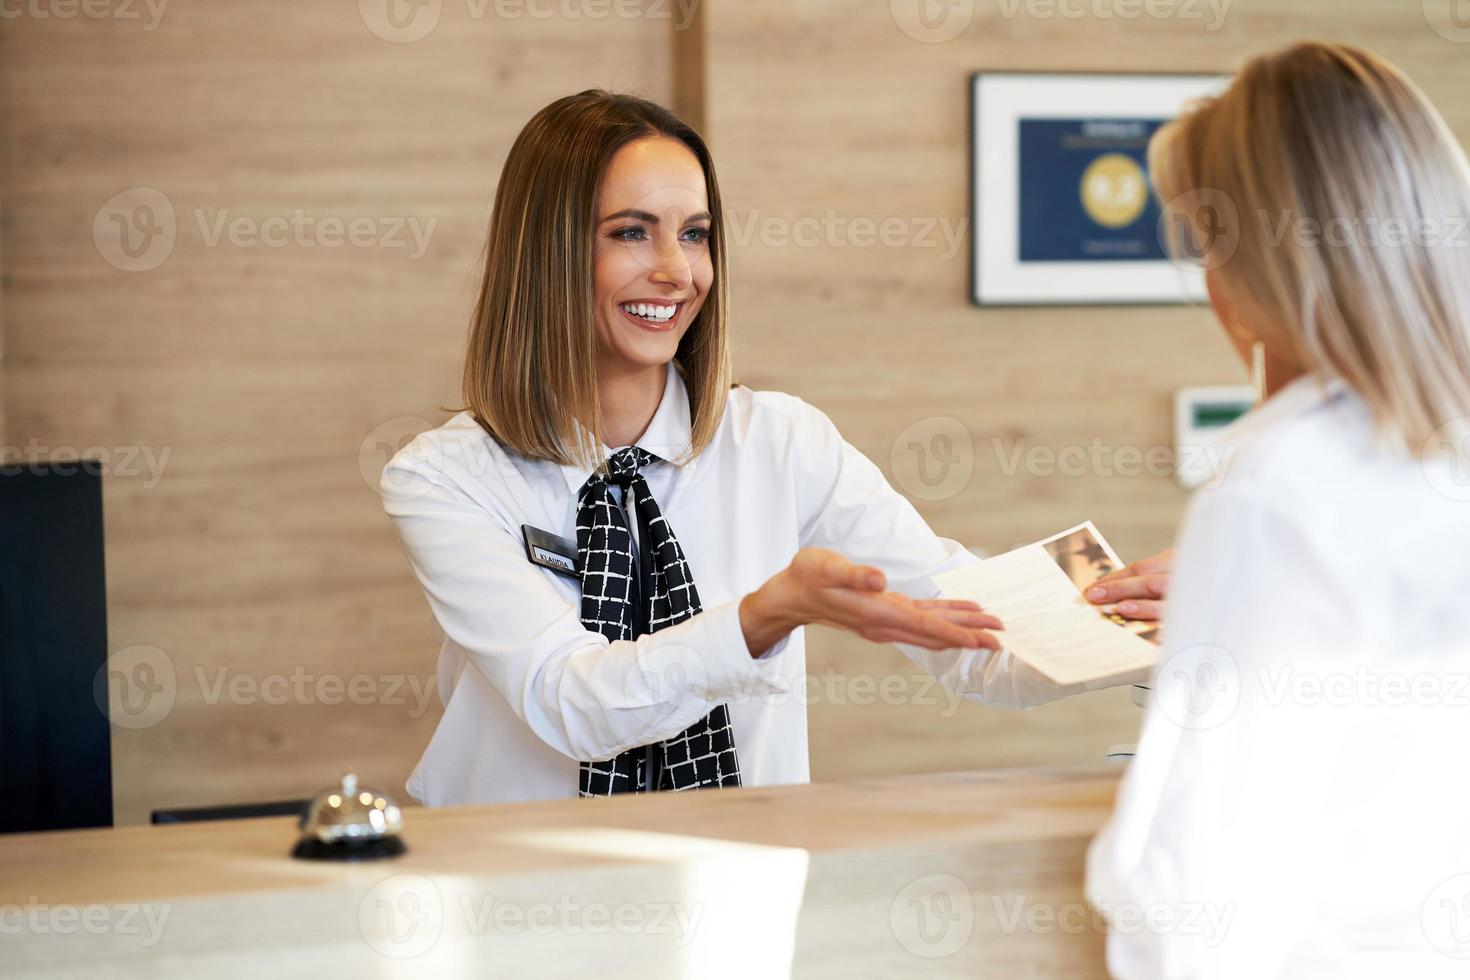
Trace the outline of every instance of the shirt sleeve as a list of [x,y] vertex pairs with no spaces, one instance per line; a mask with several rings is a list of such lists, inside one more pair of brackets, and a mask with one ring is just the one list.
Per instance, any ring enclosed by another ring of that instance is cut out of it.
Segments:
[[543,570],[527,562],[517,531],[457,486],[438,461],[430,465],[410,447],[388,464],[380,484],[384,503],[438,624],[539,739],[573,760],[608,760],[624,750],[675,736],[724,701],[786,692],[776,655],[753,657],[745,642],[736,601],[707,610],[682,623],[630,641],[612,642],[582,625],[578,607],[554,587]]
[[1278,975],[1293,940],[1308,930],[1310,883],[1322,874],[1335,822],[1313,802],[1330,799],[1333,780],[1354,778],[1339,749],[1350,715],[1294,707],[1284,695],[1291,676],[1352,651],[1354,629],[1347,583],[1298,524],[1263,494],[1229,486],[1197,494],[1180,536],[1161,660],[1136,754],[1121,785],[1114,815],[1088,851],[1088,897],[1110,921],[1108,956],[1110,974],[1120,980],[1173,980]]
[[[875,464],[843,439],[826,414],[796,399],[794,461],[803,546],[829,548],[858,563],[875,565],[887,574],[890,588],[915,598],[936,598],[940,593],[933,581],[935,575],[980,561],[956,541],[937,536],[907,499],[893,489]],[[1000,652],[954,648],[936,651],[899,643],[898,648],[950,690],[977,701],[996,706],[1029,707],[1088,690],[1145,680],[1147,671],[1080,684],[1060,685],[1004,648]]]

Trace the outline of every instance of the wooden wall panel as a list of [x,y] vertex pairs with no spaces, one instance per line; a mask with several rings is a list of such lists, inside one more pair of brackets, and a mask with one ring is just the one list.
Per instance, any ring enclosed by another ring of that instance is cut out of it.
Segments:
[[[747,384],[795,392],[830,413],[842,431],[911,494],[928,494],[916,481],[909,443],[941,432],[937,418],[958,419],[972,446],[973,475],[940,499],[915,500],[937,531],[995,553],[1091,518],[1125,556],[1140,557],[1167,546],[1186,497],[1167,476],[1065,475],[1009,469],[1017,443],[1050,450],[1172,446],[1171,399],[1177,387],[1245,380],[1206,308],[977,309],[968,304],[968,240],[952,254],[919,235],[935,221],[960,230],[968,215],[967,77],[975,70],[1219,71],[1231,69],[1244,55],[1308,36],[1368,45],[1400,65],[1430,92],[1462,137],[1470,133],[1470,49],[1432,31],[1421,3],[1387,4],[1371,0],[1234,0],[1214,22],[1205,3],[1148,5],[1204,19],[1137,17],[1144,4],[973,0],[927,5],[940,37],[946,14],[964,27],[949,41],[922,41],[899,27],[919,0],[859,4],[842,0],[717,0],[707,6],[708,125],[727,201],[746,240],[732,249],[738,369]],[[1133,741],[1140,714],[1123,691],[1101,692],[1023,713],[919,703],[922,685],[912,684],[913,698],[862,706],[819,698],[810,714],[814,777],[1098,760],[1110,744]],[[830,632],[813,631],[810,671],[859,678],[915,672],[902,655]],[[898,218],[910,236],[903,245],[863,244],[847,224]],[[832,218],[834,229],[808,245],[785,243],[797,220]]]
[[[153,31],[131,20],[21,16],[0,21],[0,115],[5,125],[6,387],[13,412],[7,445],[43,449],[100,447],[115,456],[105,495],[111,651],[139,707],[151,665],[156,689],[172,667],[174,705],[157,700],[114,730],[117,818],[138,822],[153,808],[311,794],[352,763],[371,781],[398,791],[438,717],[437,699],[423,707],[416,692],[431,684],[437,648],[431,617],[377,500],[375,473],[411,432],[439,422],[456,393],[458,364],[490,201],[508,145],[530,114],[553,98],[594,85],[670,97],[670,23],[666,16],[532,18],[529,5],[437,3],[438,23],[418,41],[391,41],[372,32],[357,1],[211,0],[168,5]],[[155,187],[174,211],[175,245],[165,261],[146,271],[124,271],[103,258],[121,256],[117,228],[104,219],[99,248],[93,218],[116,193]],[[215,238],[216,224],[294,218],[299,208],[309,230],[278,247]],[[326,219],[364,222],[361,246],[324,247],[337,231]],[[423,253],[390,219],[435,222]],[[163,462],[161,479],[124,458],[137,446]],[[396,31],[376,21],[387,37],[409,37],[423,20]]]
[[[7,405],[8,393],[6,381],[5,326],[5,295],[4,234],[0,231],[0,451],[11,446],[11,440],[9,435]],[[5,207],[4,197],[0,195],[0,223],[4,221]],[[0,170],[0,194],[3,195],[3,170]]]

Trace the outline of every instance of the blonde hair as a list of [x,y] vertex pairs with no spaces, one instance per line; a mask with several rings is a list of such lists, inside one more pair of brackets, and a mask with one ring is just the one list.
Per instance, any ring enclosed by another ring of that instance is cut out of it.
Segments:
[[597,345],[594,316],[593,249],[599,192],[609,161],[621,146],[658,135],[681,141],[699,160],[705,179],[711,223],[710,246],[715,278],[700,312],[683,337],[675,357],[688,392],[692,425],[690,455],[696,455],[711,442],[723,415],[730,386],[730,358],[727,336],[726,250],[722,204],[711,155],[699,134],[680,118],[649,100],[589,89],[546,106],[527,123],[512,146],[497,189],[485,247],[483,282],[471,322],[462,385],[464,403],[480,425],[501,444],[526,456],[566,464],[599,465],[603,443],[596,371]]
[[1302,43],[1248,62],[1224,94],[1196,104],[1157,133],[1149,148],[1150,172],[1165,211],[1171,247],[1178,249],[1181,227],[1192,237],[1215,281],[1252,332],[1293,353],[1301,367],[1325,379],[1341,378],[1365,400],[1381,432],[1406,449],[1421,447],[1436,430],[1470,415],[1470,178],[1465,154],[1427,98],[1399,70],[1368,52],[1338,44]]

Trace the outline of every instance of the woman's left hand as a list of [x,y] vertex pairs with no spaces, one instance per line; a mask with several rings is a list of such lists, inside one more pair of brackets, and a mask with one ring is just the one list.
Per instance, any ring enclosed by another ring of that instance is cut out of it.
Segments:
[[1085,593],[1087,599],[1095,604],[1115,604],[1115,611],[1126,619],[1157,621],[1162,614],[1163,602],[1168,591],[1174,554],[1174,549],[1168,549],[1154,556],[1137,561],[1098,580]]

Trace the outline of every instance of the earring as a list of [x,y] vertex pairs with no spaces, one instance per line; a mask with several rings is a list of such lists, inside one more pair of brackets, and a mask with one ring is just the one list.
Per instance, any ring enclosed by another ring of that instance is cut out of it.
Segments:
[[1267,398],[1266,359],[1266,353],[1264,343],[1257,339],[1251,346],[1252,361],[1251,368],[1251,380],[1255,393],[1256,405],[1260,404]]

